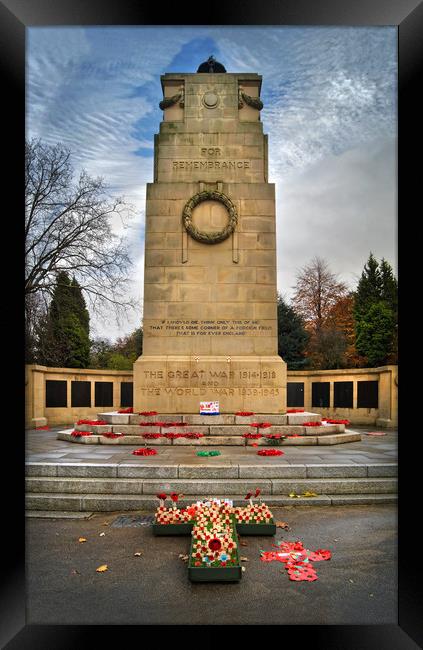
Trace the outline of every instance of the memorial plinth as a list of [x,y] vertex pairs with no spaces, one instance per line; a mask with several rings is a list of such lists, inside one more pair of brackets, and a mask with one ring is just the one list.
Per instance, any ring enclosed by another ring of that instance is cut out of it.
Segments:
[[143,329],[143,353],[134,365],[134,411],[155,409],[160,413],[198,413],[200,400],[219,400],[221,413],[249,410],[259,413],[284,413],[286,409],[286,365],[278,355],[277,330],[275,187],[267,178],[267,139],[260,120],[260,99],[261,77],[256,74],[209,73],[175,74],[161,77],[164,98],[161,104],[163,119],[154,143],[154,183],[147,184]]

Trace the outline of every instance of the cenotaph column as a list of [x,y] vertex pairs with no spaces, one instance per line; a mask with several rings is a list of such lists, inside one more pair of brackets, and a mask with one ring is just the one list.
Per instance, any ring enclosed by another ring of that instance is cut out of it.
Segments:
[[211,57],[196,73],[172,73],[161,76],[163,120],[154,141],[154,182],[147,184],[143,329],[143,353],[134,364],[134,411],[151,410],[171,414],[199,413],[200,401],[219,401],[221,413],[252,411],[256,413],[284,413],[286,409],[286,365],[278,354],[277,329],[275,185],[268,182],[268,147],[260,116],[262,105],[260,94],[262,77],[254,73],[229,73]]

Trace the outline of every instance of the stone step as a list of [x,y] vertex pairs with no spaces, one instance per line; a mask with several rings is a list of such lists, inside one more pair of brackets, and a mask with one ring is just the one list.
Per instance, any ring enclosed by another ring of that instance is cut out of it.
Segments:
[[[134,435],[121,431],[122,428],[129,429],[129,427],[116,427],[115,433],[126,433],[121,438],[109,438],[102,435],[93,434],[89,436],[72,437],[72,429],[59,431],[57,435],[57,439],[79,444],[102,444],[129,445],[138,446],[142,445],[155,446],[173,445],[178,446],[246,446],[267,446],[271,444],[264,434],[261,439],[245,439],[241,433],[234,435],[204,435],[200,438],[177,438],[173,439],[161,438],[152,439],[144,438],[142,434]],[[331,445],[352,442],[361,440],[361,434],[351,431],[345,431],[339,434],[335,431],[344,425],[327,425],[323,434],[315,435],[315,428],[297,427],[302,432],[296,437],[287,437],[279,444],[291,446],[312,445]],[[293,435],[293,427],[289,427],[289,432],[285,431],[283,435]],[[283,429],[283,427],[275,427],[275,429]],[[335,427],[329,430],[329,426]],[[181,431],[178,433],[187,433]]]
[[395,493],[397,489],[397,478],[273,478],[269,479],[257,478],[250,479],[244,478],[231,479],[227,478],[210,479],[202,478],[153,479],[125,478],[114,479],[106,478],[44,477],[27,477],[26,482],[26,489],[28,493],[59,493],[98,494],[111,495],[156,494],[160,492],[177,492],[186,495],[196,494],[213,495],[237,494],[242,495],[259,488],[263,495],[277,494],[288,495],[291,491],[300,494],[310,490],[320,495],[329,494]]
[[251,459],[250,464],[224,461],[213,458],[209,464],[198,462],[190,464],[157,462],[149,463],[150,459],[139,463],[132,462],[115,464],[81,463],[27,462],[25,466],[26,477],[120,478],[202,478],[312,478],[391,478],[397,476],[397,463],[363,464],[289,464],[285,462],[271,462],[267,464],[254,464]]
[[[156,510],[158,502],[156,497],[152,495],[108,495],[94,494],[90,495],[78,494],[65,494],[31,493],[26,496],[26,511],[53,511],[58,512],[62,510],[68,512],[116,512],[152,510]],[[308,498],[304,497],[293,498],[283,495],[267,495],[265,501],[269,506],[312,506],[384,504],[397,503],[397,495],[393,493],[375,494],[368,494],[364,493],[357,495],[337,495],[329,494]],[[183,508],[198,500],[204,499],[206,495],[190,495],[188,499],[181,499],[180,504]],[[225,498],[232,499],[235,505],[245,505],[245,500],[238,495],[225,495]]]
[[86,519],[90,518],[93,513],[91,512],[86,512],[72,511],[68,512],[64,511],[42,510],[26,510],[25,513],[25,517],[32,518],[62,519]]
[[316,427],[317,426],[306,427],[302,425],[273,425],[268,428],[260,429],[254,428],[248,425],[230,425],[226,424],[218,425],[190,425],[186,427],[173,427],[171,428],[156,426],[153,422],[151,426],[142,426],[133,424],[125,425],[87,425],[75,423],[74,429],[78,431],[88,431],[98,434],[110,432],[142,437],[144,434],[157,433],[165,434],[168,433],[179,433],[183,434],[189,432],[200,433],[204,435],[219,436],[242,436],[246,433],[259,433],[265,436],[269,434],[274,434],[291,435],[295,434],[302,435],[327,435],[337,433],[345,432],[345,425],[341,424],[329,424]]
[[[192,425],[203,425],[207,426],[222,425],[248,425],[253,422],[269,422],[274,425],[300,425],[306,422],[321,422],[321,414],[305,411],[300,413],[274,414],[255,414],[252,416],[237,416],[233,414],[208,415],[204,416],[197,414],[176,415],[170,414],[159,414],[151,416],[144,416],[137,414],[120,414],[116,412],[101,412],[97,414],[97,419],[105,421],[112,425],[137,425],[141,422],[177,422],[185,422]],[[93,419],[88,417],[80,419]]]

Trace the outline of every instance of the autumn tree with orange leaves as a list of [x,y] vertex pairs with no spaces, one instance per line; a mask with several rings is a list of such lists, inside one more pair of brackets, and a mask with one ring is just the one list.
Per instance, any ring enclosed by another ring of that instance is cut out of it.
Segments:
[[310,335],[307,355],[312,367],[323,369],[346,367],[346,352],[348,348],[348,338],[347,329],[338,327],[339,323],[336,320],[336,314],[342,301],[348,298],[348,288],[330,269],[327,262],[319,257],[314,257],[309,264],[305,265],[298,273],[292,303],[297,313],[301,315],[304,320],[306,328]]
[[337,303],[333,306],[328,315],[326,322],[328,328],[341,332],[344,338],[346,345],[344,352],[345,367],[365,367],[367,364],[367,359],[358,353],[356,349],[355,317],[354,314],[354,294],[351,292],[345,296],[340,298]]

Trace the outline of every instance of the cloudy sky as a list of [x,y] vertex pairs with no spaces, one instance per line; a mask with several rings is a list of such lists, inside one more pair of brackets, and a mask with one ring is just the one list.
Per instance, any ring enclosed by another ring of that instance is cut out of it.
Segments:
[[[142,302],[144,252],[145,183],[153,181],[153,139],[163,115],[158,106],[162,96],[159,76],[167,72],[196,72],[198,65],[212,54],[231,72],[254,72],[263,75],[261,120],[269,137],[269,181],[276,184],[278,249],[278,290],[289,300],[297,271],[317,254],[327,260],[331,269],[353,289],[370,252],[389,261],[396,271],[396,224],[397,44],[396,27],[152,27],[28,28],[27,33],[27,137],[38,137],[51,144],[62,142],[72,150],[75,169],[85,168],[92,176],[103,176],[113,193],[124,196],[136,209],[128,231],[134,263],[132,287],[127,290]],[[140,312],[135,312],[122,324],[92,321],[93,334],[113,338],[124,335],[140,325]]]

